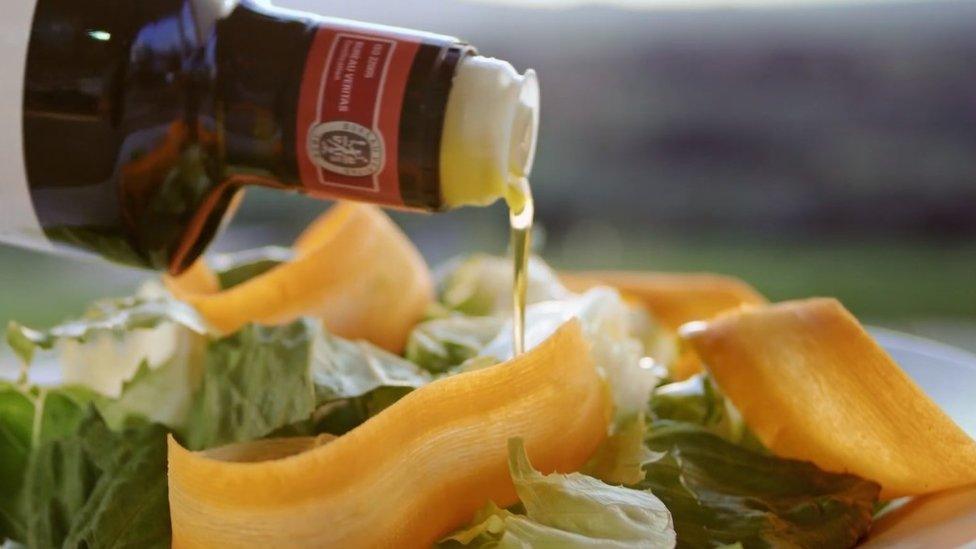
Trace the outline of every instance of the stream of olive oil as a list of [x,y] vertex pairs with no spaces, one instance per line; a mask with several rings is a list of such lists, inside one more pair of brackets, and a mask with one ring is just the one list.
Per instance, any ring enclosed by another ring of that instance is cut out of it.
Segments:
[[519,355],[525,351],[525,324],[526,298],[528,283],[528,265],[531,247],[531,236],[534,217],[534,204],[528,180],[521,176],[516,183],[508,186],[509,190],[506,198],[509,208],[510,234],[513,262],[513,332],[514,354]]

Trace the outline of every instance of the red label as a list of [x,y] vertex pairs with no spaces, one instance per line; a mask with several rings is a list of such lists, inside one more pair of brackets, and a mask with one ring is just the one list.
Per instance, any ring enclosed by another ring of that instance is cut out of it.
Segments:
[[307,59],[300,95],[296,141],[299,171],[302,182],[310,194],[326,198],[347,198],[394,206],[403,206],[398,177],[398,142],[399,124],[406,84],[419,44],[417,39],[365,29],[347,29],[332,26],[321,28],[316,34]]

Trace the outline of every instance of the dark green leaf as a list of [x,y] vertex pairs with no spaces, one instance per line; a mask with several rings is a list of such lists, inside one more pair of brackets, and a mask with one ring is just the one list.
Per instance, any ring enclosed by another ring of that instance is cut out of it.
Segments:
[[745,424],[739,412],[725,397],[707,374],[698,374],[683,381],[661,385],[653,390],[649,403],[649,411],[652,419],[692,423],[739,445],[761,452],[766,450]]
[[311,373],[315,388],[317,406],[338,400],[359,397],[384,387],[410,390],[428,384],[431,377],[415,364],[381,349],[365,341],[349,341],[318,330],[312,342],[312,354]]
[[325,433],[338,436],[347,433],[409,393],[413,389],[405,387],[382,387],[359,397],[336,400],[325,404],[316,409],[308,419],[285,426],[267,436],[271,437],[314,436]]
[[196,396],[186,434],[188,446],[193,450],[259,438],[289,424],[307,419],[315,408],[315,393],[309,366],[312,340],[316,329],[310,321],[300,320],[285,326],[275,327],[248,325],[232,335],[211,343],[206,352],[204,375],[201,386]]
[[46,441],[38,447],[31,461],[27,477],[28,545],[37,548],[57,547],[118,548],[169,547],[170,540],[166,469],[166,429],[157,425],[147,425],[115,433],[108,428],[94,409],[90,408],[73,433]]
[[54,389],[24,389],[8,384],[0,384],[0,538],[7,537],[20,541],[26,541],[28,534],[29,501],[25,481],[34,450],[48,442],[73,434],[85,415],[89,403],[97,399],[97,395],[83,388],[69,387]]
[[217,275],[221,289],[229,289],[264,273],[294,258],[294,251],[288,248],[273,246],[246,250],[241,252],[215,255],[209,259],[209,263]]
[[33,442],[34,447],[51,440],[73,434],[84,416],[89,404],[97,402],[101,397],[95,393],[83,387],[60,387],[56,389],[45,389],[35,390],[38,394],[36,401],[42,408],[39,425],[41,432],[33,435],[38,439]]
[[34,404],[31,398],[12,385],[0,384],[0,540],[6,537],[17,540],[26,540],[26,516],[22,498],[22,488],[30,454],[32,426],[34,414]]
[[414,364],[365,342],[351,342],[324,332],[319,323],[306,319],[281,327],[247,326],[233,335],[211,343],[207,351],[203,381],[197,394],[186,434],[189,447],[199,449],[255,439],[274,433],[343,432],[357,425],[409,391],[430,382],[430,376]]
[[649,489],[666,504],[674,519],[679,547],[693,548],[714,547],[741,542],[744,548],[781,547],[852,547],[870,528],[873,506],[881,489],[877,484],[852,475],[827,473],[810,463],[773,457],[738,446],[695,425],[659,420],[653,424],[646,441],[651,450],[664,453],[662,458],[645,465],[646,479],[636,487]]

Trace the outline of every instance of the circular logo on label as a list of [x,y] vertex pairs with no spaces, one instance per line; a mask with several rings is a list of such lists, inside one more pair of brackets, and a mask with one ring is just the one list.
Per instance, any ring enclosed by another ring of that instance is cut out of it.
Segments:
[[353,177],[368,176],[380,171],[383,164],[383,145],[379,136],[367,127],[348,121],[334,121],[315,125],[309,131],[307,147],[309,156],[316,165],[331,172]]

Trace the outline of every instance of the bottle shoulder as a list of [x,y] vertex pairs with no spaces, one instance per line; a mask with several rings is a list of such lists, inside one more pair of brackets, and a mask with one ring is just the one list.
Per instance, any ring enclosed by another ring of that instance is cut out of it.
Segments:
[[185,221],[212,185],[212,163],[207,164],[207,143],[217,131],[200,121],[207,79],[205,41],[201,41],[190,4],[187,0],[155,0],[149,3],[114,0],[39,0],[35,9],[26,62],[23,108],[24,159],[34,207],[40,224],[50,239],[124,262],[157,269],[168,269]]

